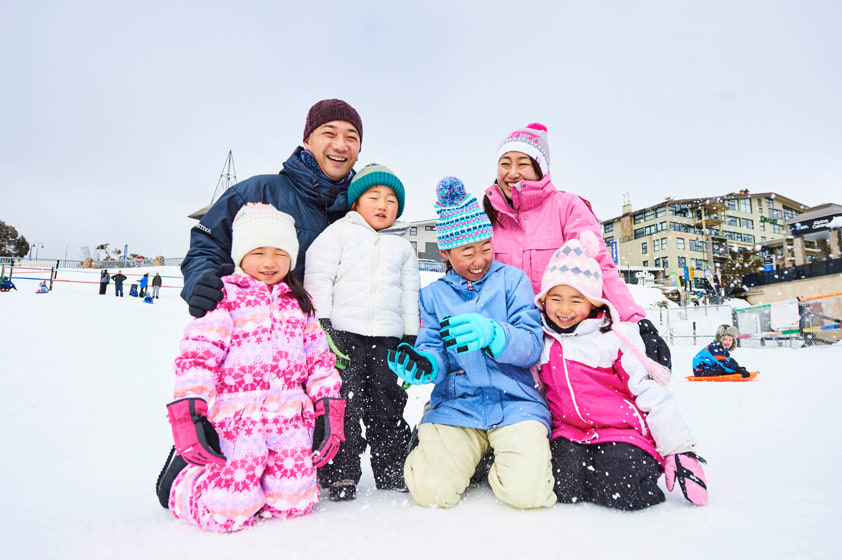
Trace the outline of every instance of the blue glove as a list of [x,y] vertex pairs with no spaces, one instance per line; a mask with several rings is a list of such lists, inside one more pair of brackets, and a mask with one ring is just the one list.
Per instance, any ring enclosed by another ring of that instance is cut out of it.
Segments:
[[419,385],[434,382],[438,374],[437,363],[433,355],[416,350],[410,344],[402,343],[394,350],[389,350],[387,358],[388,367],[406,384]]
[[468,313],[455,316],[448,316],[440,323],[442,339],[448,347],[456,345],[456,351],[460,353],[488,348],[492,356],[499,354],[506,347],[506,338],[505,331],[499,323],[475,313]]

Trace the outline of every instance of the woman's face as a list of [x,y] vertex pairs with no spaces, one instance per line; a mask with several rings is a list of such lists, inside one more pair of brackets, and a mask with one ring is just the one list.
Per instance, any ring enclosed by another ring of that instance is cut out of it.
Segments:
[[512,200],[512,189],[514,184],[523,180],[532,181],[537,181],[539,178],[534,169],[531,160],[527,154],[521,152],[511,151],[502,155],[498,161],[497,178],[497,183],[503,192],[507,199]]

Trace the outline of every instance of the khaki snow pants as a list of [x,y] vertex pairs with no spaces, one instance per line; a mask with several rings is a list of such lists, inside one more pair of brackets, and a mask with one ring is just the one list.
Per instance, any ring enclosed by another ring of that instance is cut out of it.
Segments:
[[486,430],[427,423],[421,424],[418,431],[418,446],[409,454],[404,467],[405,482],[413,498],[419,505],[427,507],[453,507],[459,502],[478,464],[489,447],[494,450],[494,461],[487,478],[494,494],[502,501],[515,508],[526,509],[553,506],[556,502],[547,429],[541,422],[529,420],[491,430]]

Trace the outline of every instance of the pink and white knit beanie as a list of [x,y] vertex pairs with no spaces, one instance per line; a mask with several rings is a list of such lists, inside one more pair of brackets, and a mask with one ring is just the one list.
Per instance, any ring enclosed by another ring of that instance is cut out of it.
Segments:
[[616,312],[608,301],[603,298],[603,275],[600,265],[594,258],[601,249],[599,240],[593,232],[586,230],[581,233],[580,239],[571,239],[555,252],[549,261],[542,277],[541,291],[535,298],[535,303],[540,307],[548,291],[556,286],[563,285],[571,286],[580,292],[596,307],[607,305],[612,314],[612,318],[616,316]]
[[260,203],[248,203],[241,208],[236,215],[232,225],[232,259],[239,270],[243,257],[250,251],[259,247],[274,247],[284,250],[289,254],[292,268],[296,265],[299,247],[295,226],[294,218],[287,214],[279,211],[272,205]]
[[542,309],[547,292],[556,286],[564,285],[573,287],[585,296],[595,307],[606,306],[612,319],[612,330],[644,366],[651,378],[661,385],[667,385],[671,376],[671,371],[647,356],[643,350],[626,336],[620,327],[620,317],[613,305],[603,297],[603,275],[601,267],[595,258],[603,248],[595,233],[585,229],[580,235],[579,239],[571,239],[555,252],[548,264],[542,277],[541,291],[535,298],[535,305]]
[[549,148],[547,138],[547,128],[543,124],[537,123],[531,123],[520,129],[515,130],[504,139],[498,150],[497,157],[497,162],[506,152],[515,151],[525,153],[537,162],[544,176],[548,175],[550,162],[549,155]]

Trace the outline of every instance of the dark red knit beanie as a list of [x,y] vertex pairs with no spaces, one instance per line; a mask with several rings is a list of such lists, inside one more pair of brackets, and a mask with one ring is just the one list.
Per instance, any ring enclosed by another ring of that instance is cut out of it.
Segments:
[[336,120],[349,122],[356,128],[360,136],[360,144],[362,140],[363,131],[361,119],[357,111],[350,105],[344,101],[339,99],[327,99],[318,102],[311,107],[308,113],[304,129],[303,140],[306,140],[312,131],[324,124]]

